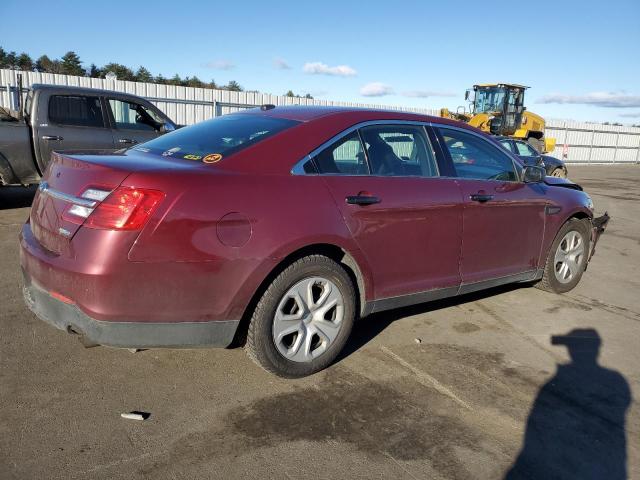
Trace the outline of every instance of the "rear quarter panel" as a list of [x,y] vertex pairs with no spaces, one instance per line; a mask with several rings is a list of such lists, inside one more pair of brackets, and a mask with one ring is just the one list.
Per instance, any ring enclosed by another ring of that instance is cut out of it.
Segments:
[[[129,260],[133,262],[158,263],[191,263],[194,276],[185,280],[190,282],[197,278],[198,285],[191,286],[202,292],[200,300],[203,306],[231,319],[239,319],[251,298],[265,278],[286,256],[299,249],[314,244],[331,244],[340,247],[352,255],[362,270],[366,290],[370,291],[371,278],[363,258],[353,241],[333,200],[320,177],[310,176],[234,174],[219,172],[217,174],[183,177],[177,182],[174,176],[153,176],[153,187],[169,192],[162,208],[144,230],[129,252]],[[144,187],[145,180],[141,175],[132,174],[124,183]],[[223,243],[228,232],[239,228],[242,232],[230,246]],[[207,275],[200,275],[206,269]]]

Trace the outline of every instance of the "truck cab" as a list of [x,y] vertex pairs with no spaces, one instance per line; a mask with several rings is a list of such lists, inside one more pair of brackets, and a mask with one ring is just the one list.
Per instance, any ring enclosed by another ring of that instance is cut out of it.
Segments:
[[82,150],[113,150],[131,147],[176,129],[176,124],[150,102],[137,96],[118,92],[85,88],[35,84],[29,92],[25,100],[23,117],[11,122],[0,122],[0,179],[3,184],[30,184],[39,182],[53,151]]

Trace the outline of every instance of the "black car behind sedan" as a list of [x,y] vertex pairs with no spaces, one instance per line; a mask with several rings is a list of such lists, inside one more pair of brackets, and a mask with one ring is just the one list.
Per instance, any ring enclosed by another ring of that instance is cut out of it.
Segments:
[[548,155],[543,155],[537,152],[530,144],[525,141],[501,136],[498,140],[504,148],[520,157],[526,165],[536,165],[543,166],[546,170],[547,175],[550,176],[565,178],[567,177],[567,168],[563,161]]

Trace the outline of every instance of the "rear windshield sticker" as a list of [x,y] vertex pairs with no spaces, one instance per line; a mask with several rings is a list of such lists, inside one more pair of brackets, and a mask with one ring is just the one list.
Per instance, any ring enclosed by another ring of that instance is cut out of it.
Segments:
[[202,156],[198,155],[188,154],[186,155],[184,155],[183,158],[189,160],[197,160],[195,161],[202,159]]
[[170,156],[177,152],[181,150],[181,148],[179,147],[174,147],[163,152],[162,155],[163,156]]
[[216,163],[222,159],[224,155],[217,153],[213,153],[215,154],[209,154],[204,157],[203,157],[202,161],[209,164]]

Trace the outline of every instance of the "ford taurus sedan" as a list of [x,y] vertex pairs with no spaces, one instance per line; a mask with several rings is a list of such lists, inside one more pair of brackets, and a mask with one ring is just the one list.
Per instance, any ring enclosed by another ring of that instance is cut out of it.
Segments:
[[466,125],[440,118],[386,111],[266,106],[196,124],[115,154],[54,153],[20,237],[25,300],[39,318],[63,330],[82,335],[95,344],[131,348],[220,346],[243,342],[250,357],[268,371],[287,378],[311,374],[331,364],[346,343],[355,318],[393,308],[448,297],[513,282],[535,283],[544,289],[561,294],[577,286],[609,217],[594,218],[592,200],[580,187],[564,179],[546,178],[541,167],[523,165],[491,138]]

